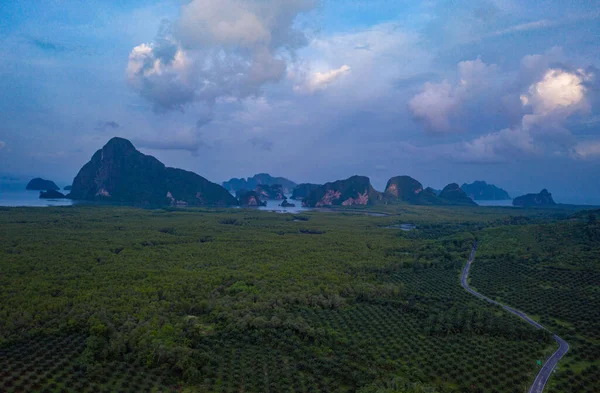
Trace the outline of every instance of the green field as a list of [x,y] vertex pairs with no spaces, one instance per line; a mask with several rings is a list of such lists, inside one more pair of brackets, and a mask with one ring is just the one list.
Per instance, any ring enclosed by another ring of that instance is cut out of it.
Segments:
[[[598,376],[599,303],[598,237],[583,242],[580,233],[595,233],[586,220],[566,220],[574,211],[489,208],[439,208],[400,206],[377,207],[390,216],[368,216],[361,210],[293,215],[237,209],[145,210],[121,207],[0,208],[0,392],[138,392],[142,391],[237,392],[525,392],[537,372],[536,360],[546,358],[556,347],[549,333],[536,330],[514,317],[465,293],[459,283],[459,274],[476,237],[482,248],[472,270],[472,285],[482,292],[535,315],[573,345],[566,364],[551,382],[553,391],[596,391],[569,382],[591,381]],[[547,278],[524,270],[523,257],[538,261]],[[418,229],[407,232],[387,227],[412,222]],[[565,277],[559,287],[551,279]]]

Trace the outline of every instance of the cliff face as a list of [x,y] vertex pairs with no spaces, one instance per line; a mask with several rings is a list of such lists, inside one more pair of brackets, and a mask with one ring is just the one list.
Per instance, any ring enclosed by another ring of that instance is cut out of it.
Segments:
[[179,206],[226,205],[238,205],[237,200],[222,187],[192,172],[167,167],[155,158],[141,153],[127,140],[120,138],[112,138],[102,149],[97,151],[89,162],[83,166],[74,180],[69,198],[83,200],[103,200],[132,203],[140,205],[175,205]]
[[368,177],[360,176],[354,176],[347,179],[328,183],[313,190],[302,202],[303,206],[312,207],[342,206],[361,205],[365,205],[372,204],[382,199],[381,194],[374,190]]
[[397,202],[420,205],[447,205],[452,203],[438,197],[433,189],[429,187],[424,189],[422,184],[415,179],[409,176],[397,176],[392,178],[388,181],[384,195],[384,198],[387,203],[399,203]]
[[462,191],[458,184],[454,183],[450,183],[440,192],[439,198],[444,200],[448,202],[453,205],[466,205],[475,206],[477,205],[472,199],[468,197],[464,191]]
[[388,202],[403,202],[413,204],[433,205],[442,204],[430,189],[423,189],[423,186],[420,182],[413,178],[408,176],[397,176],[390,179],[387,183],[384,195]]
[[249,207],[253,207],[266,206],[266,202],[263,202],[258,194],[254,191],[244,192],[240,197],[240,205],[242,206]]
[[556,204],[552,197],[552,194],[545,189],[543,189],[540,193],[536,194],[532,193],[517,197],[513,201],[514,206],[528,207],[541,206],[552,206]]
[[298,185],[294,189],[292,194],[291,199],[300,200],[301,200],[307,197],[310,193],[311,192],[322,186],[323,185],[307,183],[303,183]]
[[460,188],[470,197],[475,200],[507,200],[511,199],[508,193],[503,189],[491,184],[488,184],[484,181],[476,181],[470,184],[463,184]]
[[273,200],[282,200],[285,198],[284,191],[282,185],[277,184],[270,186],[265,184],[257,185],[255,190],[258,195],[263,199],[268,200],[268,199]]
[[27,184],[26,189],[29,190],[43,191],[60,190],[60,189],[53,181],[47,180],[40,178],[36,178],[34,179],[33,179]]

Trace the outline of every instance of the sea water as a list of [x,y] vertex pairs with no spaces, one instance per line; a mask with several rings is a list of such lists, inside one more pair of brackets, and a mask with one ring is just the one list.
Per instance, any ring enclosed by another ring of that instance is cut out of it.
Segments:
[[5,189],[0,189],[0,206],[17,207],[36,207],[59,206],[65,206],[72,205],[73,201],[66,199],[39,199],[40,191]]

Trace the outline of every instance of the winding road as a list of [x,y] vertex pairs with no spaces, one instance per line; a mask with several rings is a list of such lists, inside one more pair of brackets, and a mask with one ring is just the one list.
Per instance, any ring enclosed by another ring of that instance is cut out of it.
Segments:
[[[553,336],[559,347],[545,363],[540,370],[528,392],[531,393],[542,393],[549,378],[557,364],[567,352],[569,348],[568,343],[554,333]],[[470,268],[474,260],[478,244],[479,243],[475,242],[472,249],[470,256],[463,270],[461,278],[461,284],[464,289],[473,295],[483,300],[501,307],[507,311],[516,315],[538,329],[547,329],[540,324],[529,317],[523,312],[497,302],[477,292],[470,287],[467,281]]]

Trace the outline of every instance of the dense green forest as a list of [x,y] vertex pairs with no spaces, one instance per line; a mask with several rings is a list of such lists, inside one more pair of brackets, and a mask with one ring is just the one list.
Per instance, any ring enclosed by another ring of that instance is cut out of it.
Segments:
[[[598,229],[584,219],[565,220],[574,212],[566,210],[526,210],[470,207],[452,208],[378,205],[377,210],[388,215],[370,216],[362,209],[289,215],[241,209],[144,210],[122,207],[0,208],[0,392],[139,392],[144,391],[233,392],[524,392],[537,372],[536,360],[549,356],[556,346],[549,333],[537,330],[499,308],[482,302],[463,291],[459,284],[460,271],[476,238],[480,239],[482,258],[474,264],[472,282],[479,290],[540,317],[542,322],[564,333],[573,346],[571,365],[554,384],[558,390],[566,378],[582,380],[598,373],[598,297],[597,259]],[[553,287],[546,281],[541,287],[546,297],[536,303],[538,294],[519,296],[529,290],[536,275],[519,275],[523,255],[541,262],[539,268],[557,269],[571,280],[564,290],[585,291],[580,283],[588,283],[587,299],[551,294]],[[417,225],[409,232],[397,228],[403,222]],[[561,247],[556,240],[572,242],[573,248]]]

